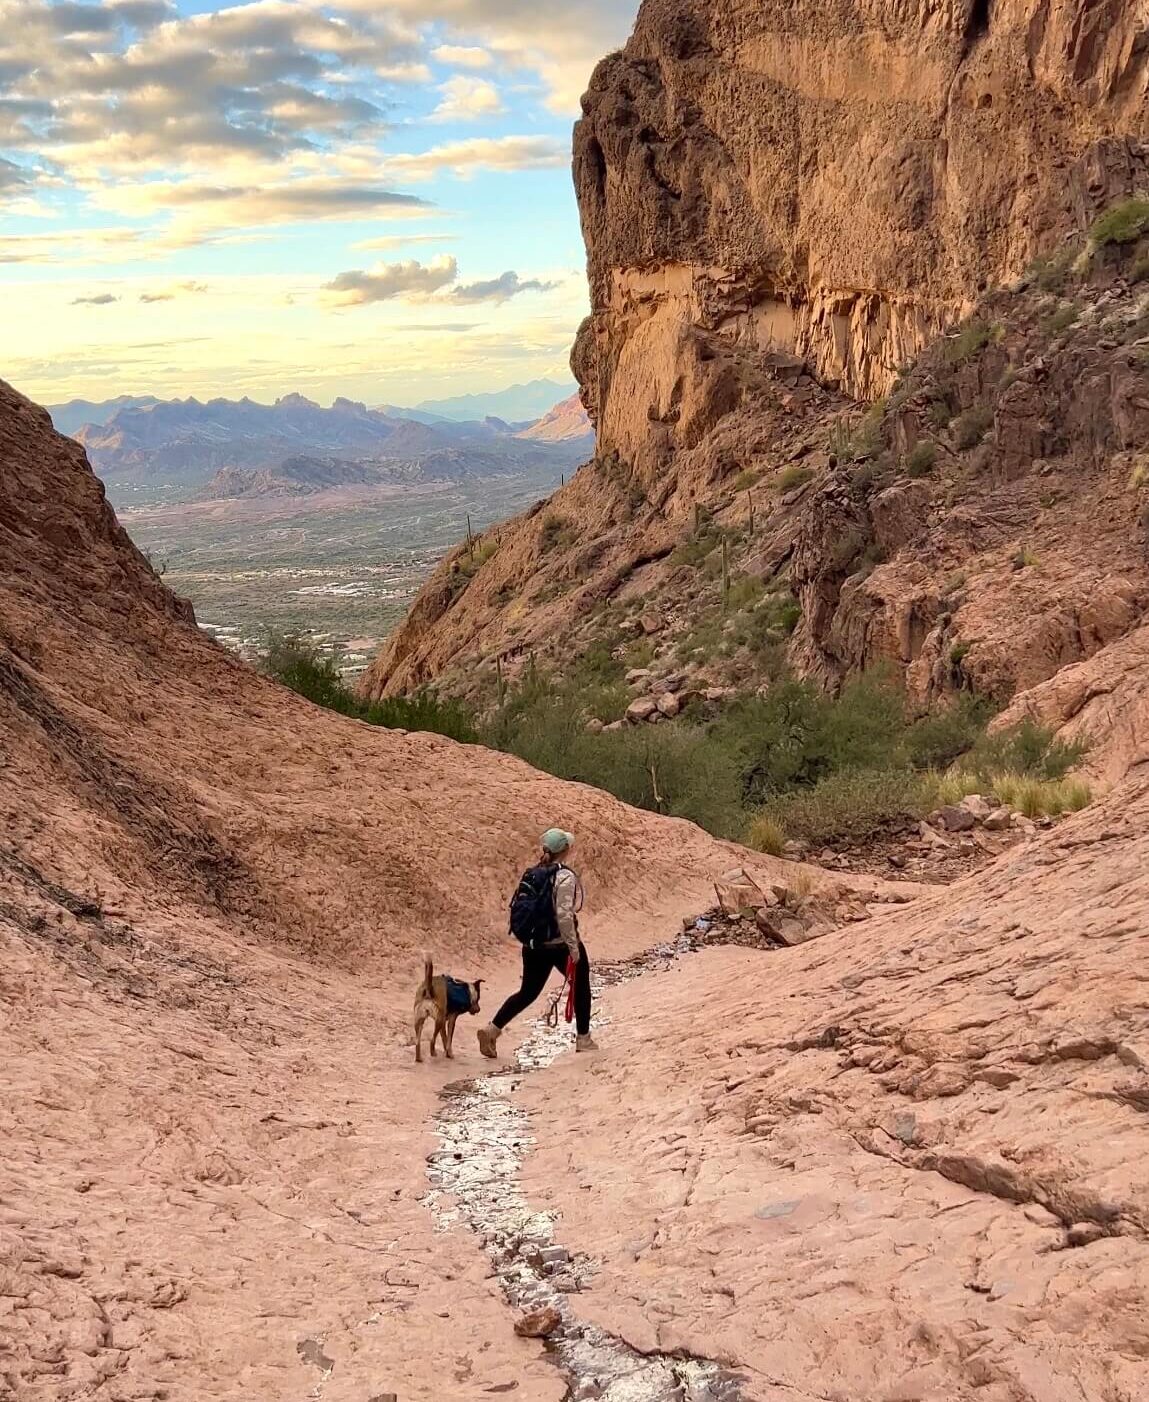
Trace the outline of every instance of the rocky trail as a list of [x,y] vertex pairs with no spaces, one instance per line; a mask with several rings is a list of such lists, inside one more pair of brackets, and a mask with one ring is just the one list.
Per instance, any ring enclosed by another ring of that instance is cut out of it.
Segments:
[[[430,1159],[429,1174],[433,1187],[427,1199],[443,1231],[461,1224],[479,1236],[509,1305],[523,1312],[516,1330],[523,1334],[545,1338],[547,1351],[567,1382],[566,1402],[742,1402],[739,1380],[715,1363],[692,1356],[641,1352],[608,1330],[578,1320],[578,1296],[593,1283],[596,1263],[570,1246],[557,1243],[555,1215],[533,1210],[520,1183],[520,1168],[534,1140],[530,1121],[513,1098],[524,1077],[552,1064],[570,1045],[570,1029],[540,1018],[518,1049],[512,1067],[446,1086],[437,1125],[441,1147]],[[596,968],[594,993],[622,985],[697,949],[686,934],[623,962]]]

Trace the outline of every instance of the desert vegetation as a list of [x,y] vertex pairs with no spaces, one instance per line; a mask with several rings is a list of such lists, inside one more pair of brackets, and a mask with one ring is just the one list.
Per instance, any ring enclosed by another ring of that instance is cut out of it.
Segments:
[[863,841],[973,793],[989,793],[1028,817],[1056,816],[1088,805],[1089,786],[1069,776],[1084,747],[1063,745],[1031,721],[998,735],[987,732],[992,709],[969,695],[959,696],[947,710],[923,717],[912,716],[894,680],[883,675],[856,679],[831,698],[804,681],[783,677],[765,694],[735,697],[715,715],[693,701],[673,725],[588,729],[588,716],[620,721],[630,698],[623,675],[636,658],[618,655],[605,643],[583,655],[562,678],[529,665],[520,680],[480,713],[430,692],[367,704],[359,701],[341,679],[336,661],[320,656],[305,640],[274,639],[266,652],[264,670],[314,703],[376,726],[436,733],[514,754],[546,773],[604,789],[634,806],[694,821],[716,836],[749,843],[766,852],[781,852],[789,842]]

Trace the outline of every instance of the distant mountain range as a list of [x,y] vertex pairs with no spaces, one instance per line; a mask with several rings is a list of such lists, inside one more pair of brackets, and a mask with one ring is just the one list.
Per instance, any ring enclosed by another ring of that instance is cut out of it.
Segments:
[[[556,403],[569,397],[576,387],[573,380],[559,381],[540,379],[495,392],[474,394],[436,400],[421,401],[414,406],[414,412],[452,421],[463,422],[495,417],[509,423],[526,424],[532,423],[548,413]],[[400,409],[398,413],[411,413]]]
[[482,420],[458,421],[419,412],[419,418],[401,416],[402,411],[373,409],[342,397],[327,409],[299,394],[288,394],[269,406],[248,399],[172,400],[127,397],[102,405],[79,401],[51,409],[58,426],[71,425],[85,411],[93,415],[72,433],[85,447],[97,472],[111,482],[217,488],[231,496],[321,490],[351,484],[421,482],[573,466],[587,456],[589,428],[571,420],[572,432],[536,434],[533,424],[511,423],[491,415]]

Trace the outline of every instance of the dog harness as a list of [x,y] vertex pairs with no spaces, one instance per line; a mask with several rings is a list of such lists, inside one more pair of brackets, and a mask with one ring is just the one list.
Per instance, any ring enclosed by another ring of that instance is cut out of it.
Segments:
[[471,1009],[471,995],[469,985],[461,981],[449,977],[445,978],[447,999],[447,1011],[449,1015],[458,1015],[470,1013]]

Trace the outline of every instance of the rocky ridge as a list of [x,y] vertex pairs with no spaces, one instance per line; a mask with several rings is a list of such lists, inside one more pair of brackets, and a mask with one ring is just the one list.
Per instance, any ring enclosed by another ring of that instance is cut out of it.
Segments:
[[699,689],[768,685],[782,647],[792,668],[830,685],[881,660],[905,673],[914,702],[928,706],[967,686],[1003,702],[1136,630],[1149,596],[1143,520],[1147,306],[1143,243],[1092,247],[1089,232],[1106,209],[1147,187],[1144,27],[1135,5],[1111,6],[1102,25],[1090,6],[1011,3],[875,8],[647,2],[630,45],[595,74],[576,139],[576,181],[587,239],[593,310],[573,358],[598,435],[596,457],[544,505],[491,537],[482,566],[460,591],[447,561],[365,681],[372,696],[433,684],[490,697],[495,656],[507,676],[532,657],[545,665],[606,642],[627,657],[629,640],[648,639],[655,682],[687,665]]

